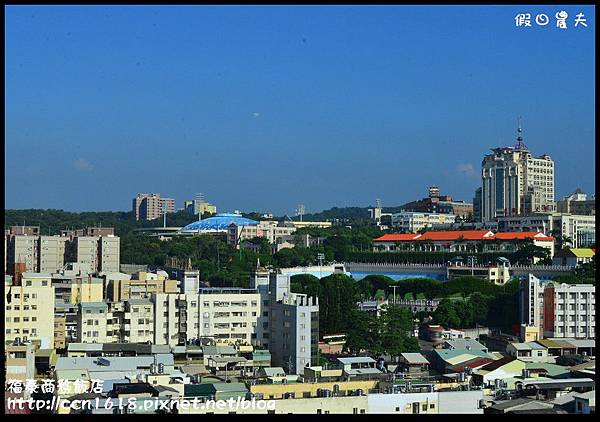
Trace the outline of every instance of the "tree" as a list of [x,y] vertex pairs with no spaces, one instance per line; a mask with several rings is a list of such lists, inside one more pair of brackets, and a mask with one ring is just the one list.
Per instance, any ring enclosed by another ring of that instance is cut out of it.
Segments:
[[434,320],[436,323],[446,327],[458,328],[460,325],[460,318],[456,311],[453,301],[446,299],[442,299],[439,304],[433,316]]
[[378,334],[377,319],[376,315],[365,312],[355,308],[350,312],[349,321],[349,327],[346,336],[346,342],[343,349],[353,354],[357,354],[364,350],[378,349]]
[[419,347],[417,340],[410,335],[413,330],[413,317],[411,312],[406,309],[393,305],[386,305],[379,319],[381,352],[393,356],[398,356],[402,353],[409,352],[419,352]]
[[473,321],[478,324],[483,323],[487,320],[488,316],[489,308],[488,302],[489,298],[483,295],[479,292],[475,292],[470,295],[468,300],[471,305],[473,313]]

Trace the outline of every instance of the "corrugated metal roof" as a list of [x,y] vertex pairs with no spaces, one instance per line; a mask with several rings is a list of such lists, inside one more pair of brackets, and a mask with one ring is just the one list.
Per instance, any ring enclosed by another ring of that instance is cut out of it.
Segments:
[[376,363],[376,362],[373,358],[369,357],[350,357],[346,358],[337,358],[338,361],[344,365],[349,365],[359,363]]
[[420,353],[401,353],[401,355],[408,363],[413,364],[429,364],[430,362]]

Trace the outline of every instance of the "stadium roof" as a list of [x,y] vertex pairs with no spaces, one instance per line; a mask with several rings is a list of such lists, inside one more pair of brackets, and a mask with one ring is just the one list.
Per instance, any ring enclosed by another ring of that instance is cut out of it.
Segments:
[[226,213],[220,213],[206,219],[194,222],[180,229],[177,233],[204,232],[225,232],[231,224],[235,224],[239,226],[246,226],[257,225],[259,222],[244,217],[240,214]]

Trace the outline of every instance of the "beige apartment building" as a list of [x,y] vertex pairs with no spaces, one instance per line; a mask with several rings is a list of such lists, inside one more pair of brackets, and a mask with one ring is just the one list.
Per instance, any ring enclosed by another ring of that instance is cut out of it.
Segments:
[[103,302],[103,279],[90,276],[86,277],[77,277],[72,281],[71,292],[71,304],[97,302]]
[[160,194],[156,193],[149,194],[147,193],[138,193],[137,196],[133,200],[133,211],[137,221],[142,220],[153,220],[162,217],[164,213],[175,213],[175,200],[171,198],[161,198]]
[[38,271],[44,273],[53,273],[63,269],[65,262],[65,251],[67,238],[59,236],[39,236]]
[[7,270],[12,274],[14,263],[25,263],[25,271],[32,272],[38,272],[38,247],[37,236],[32,236],[26,234],[22,235],[9,235],[7,243]]
[[254,289],[222,288],[213,288],[209,289],[201,289],[199,294],[156,294],[151,296],[155,306],[155,344],[167,344],[173,346],[183,344],[187,341],[201,338],[214,340],[219,343],[230,344],[241,343],[250,345],[256,330],[256,326],[261,313],[261,298],[259,293]]
[[177,280],[173,280],[169,279],[163,275],[145,272],[139,272],[136,279],[130,279],[130,276],[123,274],[125,277],[121,279],[107,277],[106,286],[106,298],[114,302],[117,302],[132,299],[136,299],[149,298],[151,294],[165,293],[168,294],[180,293],[177,284]]
[[13,285],[11,277],[5,277],[5,341],[13,341],[18,338],[22,341],[38,342],[41,348],[54,348],[54,305],[55,297],[54,288],[51,283],[51,275],[25,272],[22,276],[21,286]]

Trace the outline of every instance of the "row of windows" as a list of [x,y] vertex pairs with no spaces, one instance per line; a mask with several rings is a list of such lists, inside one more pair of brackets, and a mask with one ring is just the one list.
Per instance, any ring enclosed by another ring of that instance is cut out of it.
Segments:
[[[30,322],[37,322],[37,317],[33,316],[35,317],[23,317],[22,320],[22,322]],[[12,317],[12,322],[18,323],[21,322],[21,321],[20,317],[14,317],[13,319]],[[11,317],[6,317],[6,322],[11,322]]]
[[[14,307],[11,307],[11,305],[7,305],[5,309],[7,310],[5,311],[11,311],[11,309],[15,311],[20,311],[20,305],[14,305]],[[33,310],[37,310],[37,305],[24,305],[23,308],[24,311]]]

